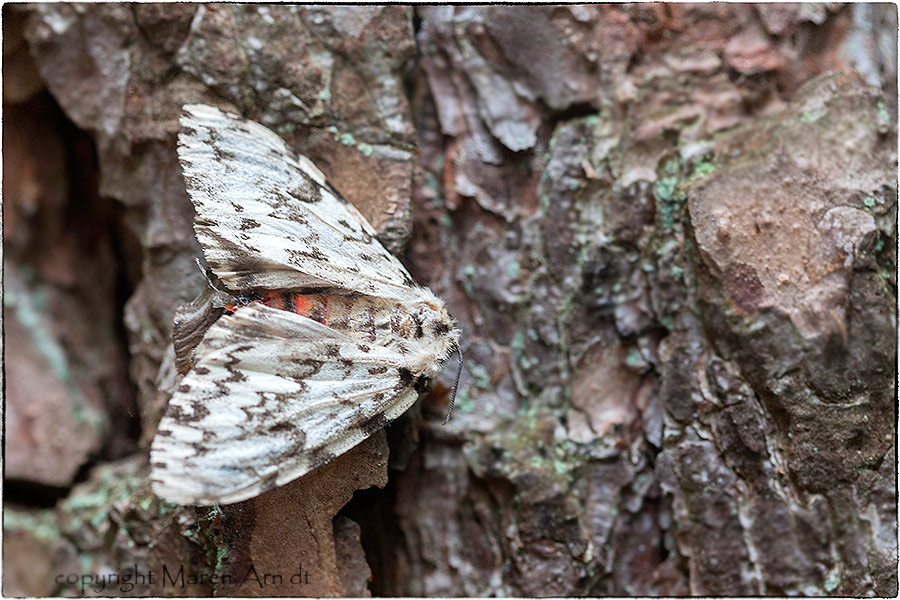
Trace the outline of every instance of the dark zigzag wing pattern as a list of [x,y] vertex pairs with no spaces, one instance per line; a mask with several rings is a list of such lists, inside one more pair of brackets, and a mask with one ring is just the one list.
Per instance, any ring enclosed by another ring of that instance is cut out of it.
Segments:
[[194,365],[172,398],[151,449],[152,485],[157,495],[179,504],[209,504],[238,502],[299,477],[354,446],[408,409],[418,396],[402,357],[379,348],[377,352],[322,324],[292,313],[254,304],[223,317],[210,328],[196,352]]
[[178,141],[178,154],[184,173],[187,191],[198,213],[194,228],[210,267],[231,290],[266,289],[335,288],[385,298],[410,299],[414,282],[402,264],[375,239],[375,232],[354,206],[342,199],[310,160],[296,153],[281,138],[261,125],[208,105],[185,105]]

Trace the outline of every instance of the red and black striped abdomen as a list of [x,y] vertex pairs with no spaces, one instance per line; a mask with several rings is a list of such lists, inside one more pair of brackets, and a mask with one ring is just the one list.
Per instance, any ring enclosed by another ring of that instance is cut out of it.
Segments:
[[260,302],[270,307],[295,313],[329,326],[330,307],[333,296],[319,294],[306,294],[291,292],[271,292],[260,298]]
[[254,293],[234,299],[225,309],[233,312],[253,302],[259,302],[273,308],[288,311],[309,318],[360,340],[388,346],[405,346],[405,340],[416,341],[423,337],[422,321],[398,303],[388,300],[350,294],[305,294],[297,292],[270,292],[263,294]]

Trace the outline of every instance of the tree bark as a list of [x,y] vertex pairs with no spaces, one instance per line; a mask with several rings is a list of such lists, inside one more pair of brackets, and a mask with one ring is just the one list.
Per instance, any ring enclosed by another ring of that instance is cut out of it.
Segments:
[[[889,4],[731,4],[427,7],[141,4],[4,5],[4,238],[7,419],[4,593],[27,595],[413,595],[897,595],[896,436],[897,9]],[[173,313],[206,287],[175,146],[181,105],[211,103],[265,124],[314,161],[422,283],[444,299],[462,329],[463,373],[451,422],[440,425],[455,373],[451,366],[408,414],[351,451],[297,481],[234,506],[177,507],[154,497],[149,486],[148,448],[177,378],[171,339]]]

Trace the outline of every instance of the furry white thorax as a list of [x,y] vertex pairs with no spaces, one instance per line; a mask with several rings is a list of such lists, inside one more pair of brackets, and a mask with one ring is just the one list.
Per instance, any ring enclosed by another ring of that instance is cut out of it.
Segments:
[[443,364],[457,345],[460,333],[442,300],[438,299],[428,288],[419,288],[425,297],[415,303],[407,306],[410,313],[415,312],[423,324],[423,336],[410,356],[410,370],[414,373],[433,379],[441,372]]

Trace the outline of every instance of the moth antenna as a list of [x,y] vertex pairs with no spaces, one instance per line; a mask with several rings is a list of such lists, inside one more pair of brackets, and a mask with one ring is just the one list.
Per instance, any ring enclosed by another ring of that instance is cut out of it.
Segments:
[[456,396],[461,376],[463,365],[463,358],[460,346],[459,346],[458,342],[454,345],[458,355],[458,369],[454,384],[452,389],[452,393],[447,413],[443,424],[446,425],[449,421],[452,415]]

